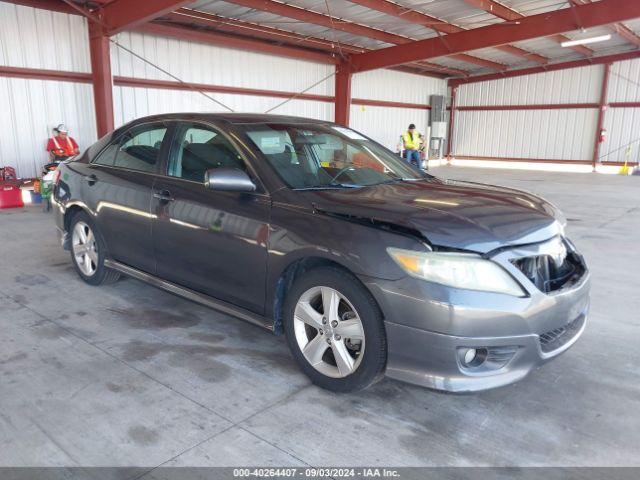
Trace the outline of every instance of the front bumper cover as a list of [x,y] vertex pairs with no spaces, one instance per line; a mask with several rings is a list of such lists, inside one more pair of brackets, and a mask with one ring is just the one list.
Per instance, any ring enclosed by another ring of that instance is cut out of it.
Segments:
[[[590,281],[588,271],[573,285],[549,294],[541,292],[508,261],[515,255],[530,255],[545,246],[541,244],[522,247],[501,253],[493,258],[510,272],[529,291],[529,296],[521,298],[495,293],[456,289],[408,277],[394,281],[374,279],[362,279],[378,302],[384,314],[388,346],[387,376],[436,389],[459,392],[482,390],[506,385],[519,380],[544,363],[565,351],[576,342],[584,330],[588,314]],[[488,361],[479,367],[465,366],[460,355],[467,347],[486,351]],[[554,335],[559,335],[563,338],[559,341]]]

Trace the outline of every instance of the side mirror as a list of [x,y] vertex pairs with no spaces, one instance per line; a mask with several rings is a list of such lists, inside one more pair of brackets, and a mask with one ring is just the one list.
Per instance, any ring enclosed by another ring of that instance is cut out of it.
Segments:
[[242,170],[234,168],[223,167],[205,171],[205,187],[212,190],[223,191],[248,192],[252,192],[256,190],[256,185],[247,174],[247,173]]

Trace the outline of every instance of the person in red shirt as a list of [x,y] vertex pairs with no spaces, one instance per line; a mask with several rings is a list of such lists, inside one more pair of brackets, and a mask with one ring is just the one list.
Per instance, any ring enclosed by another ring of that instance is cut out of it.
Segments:
[[57,134],[49,139],[47,145],[46,149],[49,153],[50,159],[52,161],[59,161],[78,154],[79,150],[77,142],[71,137],[68,134],[68,130],[64,124],[59,124],[54,130]]

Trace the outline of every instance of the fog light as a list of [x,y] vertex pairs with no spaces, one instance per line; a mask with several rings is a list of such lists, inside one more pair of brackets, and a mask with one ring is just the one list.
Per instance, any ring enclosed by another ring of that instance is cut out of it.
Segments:
[[472,348],[471,349],[467,349],[464,355],[464,363],[465,365],[469,365],[475,360],[477,353],[476,349]]

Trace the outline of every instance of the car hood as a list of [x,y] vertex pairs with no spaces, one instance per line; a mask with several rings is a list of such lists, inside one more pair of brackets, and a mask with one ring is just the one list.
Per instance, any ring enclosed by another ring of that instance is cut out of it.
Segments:
[[410,229],[418,232],[434,246],[486,253],[500,247],[544,241],[562,232],[564,221],[562,215],[553,205],[534,195],[516,189],[472,183],[433,178],[419,181],[394,183],[354,189],[299,191],[318,212],[340,216],[347,219],[397,226],[402,230]]

